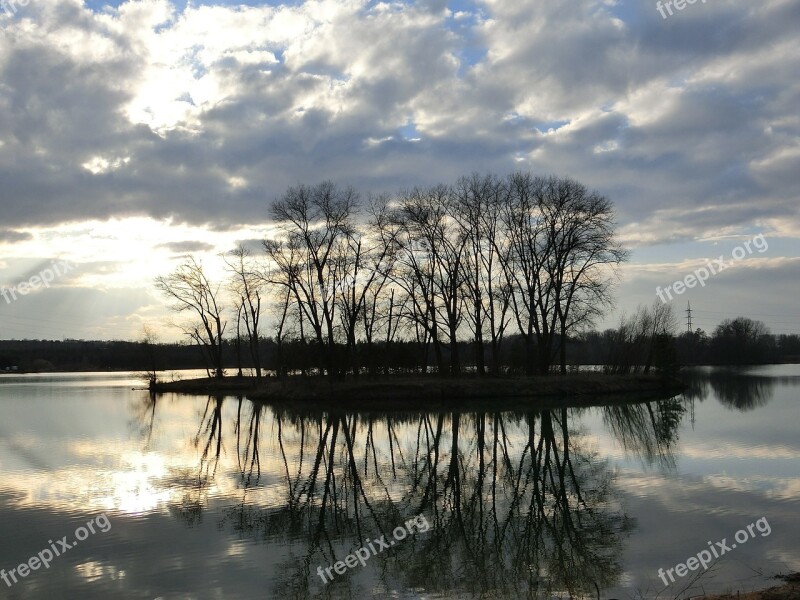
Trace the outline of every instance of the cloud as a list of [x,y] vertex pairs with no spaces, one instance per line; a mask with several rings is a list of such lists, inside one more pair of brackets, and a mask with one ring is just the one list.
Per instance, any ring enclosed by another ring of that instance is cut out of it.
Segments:
[[[472,171],[504,173],[518,169],[572,176],[613,199],[624,237],[634,248],[682,247],[694,240],[758,230],[799,237],[800,155],[800,56],[796,43],[800,12],[797,3],[777,0],[755,4],[720,2],[695,5],[665,21],[654,7],[629,0],[566,0],[560,3],[496,0],[459,2],[456,10],[443,1],[378,3],[361,0],[316,0],[278,5],[171,4],[163,0],[140,0],[93,10],[77,0],[32,1],[14,17],[0,15],[0,217],[5,232],[90,222],[139,219],[182,224],[207,231],[210,239],[192,238],[204,250],[215,235],[266,223],[269,203],[292,184],[330,179],[370,192],[392,192],[415,185],[451,180]],[[0,241],[22,243],[26,241],[0,232]]]
[[254,254],[259,254],[264,250],[263,241],[264,237],[259,239],[244,239],[236,241],[235,248],[242,247],[247,250]]
[[[436,5],[319,1],[287,6],[188,6],[182,11],[165,2],[134,2],[96,13],[70,0],[29,5],[30,22],[9,18],[1,42],[4,97],[0,172],[14,201],[1,204],[0,217],[13,225],[141,215],[215,225],[248,222],[264,216],[264,204],[292,183],[333,178],[375,191],[452,178],[470,169],[508,171],[519,167],[569,173],[612,195],[626,218],[638,217],[665,200],[688,207],[711,201],[723,207],[730,202],[784,199],[799,157],[798,124],[793,111],[798,92],[796,55],[790,50],[799,15],[788,3],[767,3],[754,8],[726,4],[698,6],[664,22],[656,11],[617,10],[606,2],[571,0],[568,8],[544,3],[491,1],[457,15]],[[547,123],[568,123],[547,135]],[[409,125],[417,137],[401,135]]]
[[158,247],[165,248],[171,252],[178,253],[206,252],[214,249],[214,245],[201,241],[190,241],[171,242],[162,244]]
[[0,243],[14,243],[22,241],[27,241],[33,239],[33,237],[29,232],[19,231],[7,229],[0,229]]

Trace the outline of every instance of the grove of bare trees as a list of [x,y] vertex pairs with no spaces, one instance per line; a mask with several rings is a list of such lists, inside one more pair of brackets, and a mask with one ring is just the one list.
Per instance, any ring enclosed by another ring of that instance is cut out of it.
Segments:
[[[465,372],[465,361],[479,375],[502,373],[501,347],[508,334],[519,334],[524,341],[524,363],[527,374],[549,374],[557,364],[566,373],[566,339],[589,326],[611,303],[610,291],[616,268],[628,255],[615,237],[614,209],[609,199],[568,178],[540,177],[518,172],[505,176],[472,174],[452,184],[413,188],[394,195],[364,197],[355,190],[329,182],[291,187],[269,207],[276,232],[263,242],[263,255],[241,247],[224,257],[231,278],[227,285],[209,283],[201,264],[190,258],[172,274],[156,279],[157,288],[174,301],[175,310],[192,312],[196,320],[182,329],[205,350],[215,373],[223,373],[217,350],[227,319],[235,319],[237,350],[244,344],[259,378],[264,367],[258,348],[264,322],[271,326],[278,353],[276,370],[279,376],[286,372],[281,356],[287,342],[305,349],[307,358],[300,371],[328,374],[333,379],[364,372],[373,375],[390,372],[391,365],[376,363],[376,349],[387,350],[400,341],[417,345],[419,370],[458,375]],[[222,303],[233,308],[223,315]]]

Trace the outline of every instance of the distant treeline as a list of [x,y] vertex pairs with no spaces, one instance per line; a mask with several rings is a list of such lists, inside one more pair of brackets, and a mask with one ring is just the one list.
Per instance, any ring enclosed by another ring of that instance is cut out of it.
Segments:
[[578,336],[575,343],[568,345],[568,351],[574,364],[602,364],[611,373],[633,373],[650,371],[673,372],[683,365],[740,365],[800,362],[800,335],[773,335],[763,322],[744,317],[722,320],[710,335],[700,329],[690,332],[680,333],[672,305],[657,301],[650,307],[640,306],[633,315],[623,316],[617,328],[599,332],[591,331]]
[[[674,335],[658,333],[658,324],[648,320],[652,313],[648,308],[623,321],[619,327],[601,332],[591,331],[566,341],[568,365],[602,365],[613,372],[638,372],[648,370],[673,370],[681,365],[695,364],[724,365],[800,362],[800,335],[772,335],[762,322],[742,317],[724,321],[709,335],[701,330]],[[193,369],[208,368],[207,357],[197,346],[186,344],[155,344],[147,342],[66,340],[62,341],[28,340],[0,340],[0,372],[16,367],[21,371],[68,371],[121,370],[139,371]],[[392,373],[418,373],[435,371],[437,362],[431,351],[410,340],[372,343],[357,342],[351,359],[365,375]],[[317,374],[321,350],[312,342],[285,339],[279,347],[275,340],[261,338],[259,342],[264,368],[273,372]],[[502,346],[496,361],[507,374],[523,374],[526,370],[526,344],[521,335],[510,335]],[[248,375],[253,368],[252,356],[232,339],[223,340],[223,362],[228,375],[237,375],[240,368]],[[473,342],[461,341],[458,348],[466,372],[474,372],[478,363]],[[494,361],[490,348],[485,348],[484,364]],[[447,363],[449,357],[445,348],[443,359]]]
[[570,340],[567,345],[572,364],[602,364],[621,372],[636,372],[646,366],[648,356],[652,356],[651,367],[671,369],[676,366],[695,365],[747,365],[789,363],[800,363],[800,334],[771,334],[763,323],[742,317],[721,322],[710,335],[701,329],[676,335],[636,336],[625,335],[624,328],[610,329],[603,332],[591,332],[581,335],[578,340]]
[[[0,372],[10,370],[15,367],[20,371],[46,372],[51,371],[110,371],[125,370],[142,372],[209,368],[206,354],[196,345],[184,343],[168,344],[144,342],[67,340],[61,341],[33,340],[1,340],[0,345]],[[364,341],[356,343],[355,352],[351,359],[367,373],[420,373],[435,370],[435,360],[431,353],[421,349],[417,343],[408,341],[394,341],[390,343],[378,342],[368,346]],[[295,340],[282,341],[280,349],[274,339],[261,338],[259,342],[263,368],[273,373],[317,374],[321,351],[314,342]],[[227,375],[237,375],[240,369],[248,376],[254,367],[251,355],[232,339],[225,339],[222,343],[223,364]],[[524,342],[520,336],[512,336],[506,344],[498,362],[507,366],[504,371],[521,371],[524,367]],[[476,365],[473,344],[460,341],[459,347],[468,369]],[[445,348],[444,361],[450,359]],[[486,358],[491,359],[490,350]]]

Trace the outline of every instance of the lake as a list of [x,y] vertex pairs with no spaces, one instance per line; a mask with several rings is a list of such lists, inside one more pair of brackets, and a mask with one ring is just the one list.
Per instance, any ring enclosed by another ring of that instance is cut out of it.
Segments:
[[299,598],[525,598],[530,597],[647,598],[754,589],[774,584],[768,576],[800,570],[800,365],[783,365],[732,370],[701,368],[690,371],[687,393],[667,400],[546,411],[496,412],[488,401],[483,412],[331,413],[277,410],[236,397],[213,398],[168,394],[152,398],[132,374],[0,375],[0,570],[0,598]]

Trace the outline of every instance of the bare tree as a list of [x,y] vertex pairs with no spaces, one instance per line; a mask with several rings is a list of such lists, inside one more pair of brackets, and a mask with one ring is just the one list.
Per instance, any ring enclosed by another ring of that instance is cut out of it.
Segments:
[[237,375],[238,379],[243,377],[241,344],[241,331],[242,315],[245,310],[245,305],[243,301],[241,302],[237,302],[236,307],[236,336],[235,341],[236,355]]
[[224,308],[220,299],[220,286],[211,283],[206,276],[201,265],[193,257],[189,257],[169,275],[156,277],[155,287],[174,302],[172,309],[178,313],[189,312],[194,314],[199,320],[179,326],[203,351],[213,371],[214,377],[222,379],[224,375],[222,351],[224,331],[226,327],[224,316]]
[[435,275],[435,261],[430,240],[425,238],[423,228],[419,227],[418,222],[427,220],[426,211],[415,209],[413,196],[400,199],[401,205],[392,213],[392,222],[396,229],[393,234],[396,245],[396,268],[392,275],[392,282],[403,291],[408,301],[406,310],[401,314],[412,325],[417,342],[421,344],[424,356],[423,371],[427,368],[427,349],[429,342],[433,346],[438,373],[444,373],[444,364],[442,352],[434,279]]
[[555,316],[558,321],[561,373],[566,375],[566,343],[568,331],[576,327],[590,325],[595,317],[610,303],[611,275],[615,267],[627,258],[627,253],[616,240],[613,208],[609,200],[572,179],[551,177],[536,188],[539,194],[538,205],[545,227],[548,252],[544,263],[548,284],[547,290],[552,293]]
[[485,359],[484,336],[489,335],[491,341],[493,374],[499,374],[499,352],[504,333],[509,323],[510,289],[501,267],[503,260],[507,260],[508,246],[500,228],[500,212],[503,200],[508,192],[505,182],[496,176],[475,174],[458,180],[454,190],[454,197],[450,207],[451,216],[458,225],[466,243],[464,266],[464,287],[469,308],[465,313],[474,337],[477,373],[485,374]]
[[285,333],[287,320],[289,313],[289,306],[292,295],[291,289],[287,287],[282,292],[282,297],[278,304],[280,309],[278,320],[275,326],[276,335],[275,339],[276,343],[276,357],[275,366],[278,379],[283,379],[286,373],[284,350]]
[[570,178],[534,177],[525,173],[515,173],[508,178],[509,193],[503,205],[503,221],[509,244],[509,253],[499,253],[507,278],[513,289],[511,298],[514,318],[526,344],[529,370],[532,370],[532,349],[534,338],[536,342],[536,371],[547,375],[559,349],[562,374],[566,371],[566,338],[569,331],[591,323],[593,318],[610,302],[610,272],[628,256],[616,240],[612,206],[609,200]]
[[649,372],[653,365],[660,341],[673,335],[677,326],[677,321],[671,305],[662,303],[656,300],[650,308],[640,305],[632,316],[622,316],[617,330],[611,333],[609,356],[607,360],[607,369],[613,373]]
[[[515,173],[508,177],[508,192],[503,201],[501,215],[505,235],[507,236],[508,252],[503,255],[501,262],[504,274],[511,287],[511,309],[517,328],[524,341],[526,350],[526,369],[529,375],[536,370],[545,374],[549,369],[555,313],[555,308],[551,301],[550,284],[543,266],[549,251],[547,234],[537,201],[541,195],[539,189],[543,184],[543,180],[524,173]],[[534,341],[538,360],[534,361]]]
[[[260,336],[259,329],[261,316],[263,287],[265,279],[249,250],[241,245],[224,258],[233,277],[231,288],[241,308],[240,313],[248,338],[248,346],[257,381],[260,382],[262,377],[262,364],[260,352]],[[239,323],[237,318],[237,333],[239,330]]]
[[[360,318],[367,347],[367,357],[369,373],[375,374],[374,346],[375,332],[378,322],[388,319],[388,328],[391,333],[394,304],[394,290],[390,290],[388,297],[385,293],[388,287],[389,279],[394,269],[396,244],[389,214],[388,197],[380,196],[369,200],[367,207],[369,219],[365,225],[363,235],[351,236],[350,245],[355,251],[354,271],[347,277],[353,282],[343,302],[342,314],[347,316],[343,323],[347,332],[348,346],[352,353],[355,349],[355,330]],[[387,337],[387,347],[393,336]]]
[[146,376],[148,382],[151,387],[158,382],[158,372],[156,356],[156,348],[160,341],[157,332],[149,324],[142,324],[142,335],[141,342],[144,346],[146,354],[147,367]]
[[[312,186],[300,185],[289,189],[282,198],[272,204],[272,215],[281,229],[287,245],[266,244],[267,251],[285,275],[305,316],[313,327],[318,343],[324,354],[326,370],[331,378],[338,375],[335,331],[336,321],[335,293],[342,277],[341,264],[336,258],[336,249],[347,242],[354,230],[352,220],[358,204],[358,194],[351,188],[340,188],[331,182],[325,182]],[[284,249],[288,249],[291,261],[281,256]]]
[[[439,322],[443,322],[450,349],[450,372],[455,375],[461,372],[458,344],[458,331],[463,315],[463,285],[466,237],[453,222],[448,213],[448,208],[452,202],[452,190],[447,186],[440,185],[425,189],[418,188],[406,193],[400,198],[396,219],[402,230],[401,245],[407,274],[423,293],[424,309],[421,320],[429,330],[436,350],[439,343]],[[437,362],[442,373],[442,361],[437,350]]]

